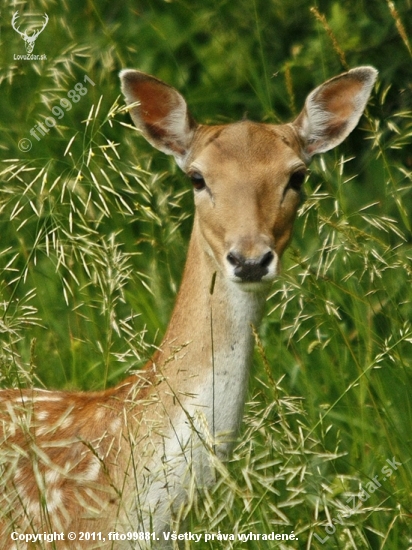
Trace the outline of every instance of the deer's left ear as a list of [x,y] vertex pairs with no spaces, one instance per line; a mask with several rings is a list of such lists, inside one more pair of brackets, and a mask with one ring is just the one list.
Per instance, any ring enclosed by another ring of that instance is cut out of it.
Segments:
[[136,103],[130,110],[131,117],[137,128],[141,130],[145,138],[155,147],[163,152],[174,156],[178,164],[182,165],[190,147],[193,138],[196,125],[188,110],[186,102],[179,92],[170,86],[155,78],[139,71],[127,69],[120,72],[121,88],[128,105]]
[[302,140],[303,144],[302,151],[303,156],[308,160],[315,154],[325,152],[340,144],[356,126],[365,108],[378,73],[373,67],[366,66],[353,69],[329,80],[311,92],[306,100],[304,108],[293,124]]

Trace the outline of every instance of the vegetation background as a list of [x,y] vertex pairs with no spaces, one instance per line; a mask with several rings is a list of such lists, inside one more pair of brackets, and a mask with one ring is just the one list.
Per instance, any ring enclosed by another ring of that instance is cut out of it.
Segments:
[[[412,465],[411,461],[412,375],[411,193],[412,189],[412,0],[236,0],[117,0],[52,0],[2,1],[0,22],[0,174],[0,382],[2,387],[40,385],[48,388],[97,389],[113,385],[131,369],[139,369],[159,343],[169,317],[183,267],[193,211],[190,187],[169,158],[154,151],[127,126],[131,124],[120,97],[118,71],[124,67],[138,68],[171,83],[185,95],[197,120],[204,122],[229,122],[247,115],[251,120],[285,121],[296,116],[312,88],[349,67],[370,64],[381,74],[365,117],[349,139],[335,151],[314,160],[290,249],[285,254],[282,273],[273,287],[257,346],[243,431],[232,461],[222,469],[218,488],[187,506],[190,529],[198,533],[294,533],[299,540],[269,543],[260,541],[199,543],[195,548],[412,549]],[[26,52],[23,40],[11,27],[11,18],[18,9],[21,30],[40,20],[46,12],[50,22],[36,41],[33,53],[48,56],[43,62],[15,59]],[[57,126],[48,129],[44,121],[53,115]],[[49,131],[41,137],[39,122]],[[29,131],[37,126],[38,141]]]

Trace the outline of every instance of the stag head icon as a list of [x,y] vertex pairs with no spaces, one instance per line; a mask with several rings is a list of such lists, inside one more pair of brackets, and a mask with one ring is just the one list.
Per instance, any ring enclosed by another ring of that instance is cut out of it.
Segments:
[[18,11],[16,11],[13,16],[12,21],[12,26],[15,31],[22,36],[25,43],[25,46],[27,53],[32,53],[35,45],[36,40],[42,31],[43,31],[47,24],[49,19],[47,14],[44,14],[44,21],[43,25],[41,29],[33,32],[32,36],[28,36],[26,31],[22,32],[18,29],[21,27],[16,27],[15,25],[18,18]]

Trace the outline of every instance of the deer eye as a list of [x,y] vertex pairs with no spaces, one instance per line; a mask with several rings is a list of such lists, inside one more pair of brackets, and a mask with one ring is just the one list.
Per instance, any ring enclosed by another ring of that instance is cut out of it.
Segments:
[[188,175],[191,181],[194,188],[198,191],[203,190],[206,186],[206,184],[204,179],[202,175],[198,172],[194,171],[195,172],[190,172]]
[[289,181],[285,190],[292,189],[299,194],[300,192],[303,184],[305,180],[306,175],[306,171],[304,170],[299,170],[293,173],[292,173],[289,179]]

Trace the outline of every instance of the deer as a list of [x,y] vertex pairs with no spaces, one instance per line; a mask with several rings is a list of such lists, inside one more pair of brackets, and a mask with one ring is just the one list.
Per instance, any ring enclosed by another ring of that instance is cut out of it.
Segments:
[[[7,389],[0,391],[0,454],[1,458],[0,545],[5,550],[28,548],[27,537],[38,544],[50,533],[61,534],[64,541],[56,543],[59,548],[171,548],[170,533],[192,487],[207,488],[217,481],[214,461],[227,461],[235,444],[241,425],[254,346],[254,328],[259,326],[271,285],[279,272],[280,260],[290,240],[308,165],[313,156],[337,147],[355,128],[366,106],[378,73],[372,66],[360,66],[328,80],[308,94],[303,109],[293,122],[282,124],[259,123],[246,120],[220,125],[205,125],[195,122],[182,95],[175,88],[139,70],[125,69],[120,72],[121,87],[129,113],[137,129],[153,147],[174,158],[193,186],[195,213],[180,290],[163,341],[145,367],[110,389],[89,392],[34,389]],[[96,540],[81,540],[81,533],[95,533]],[[140,532],[149,539],[134,539]],[[77,534],[73,540],[66,539],[71,532]]]
[[20,34],[23,39],[25,43],[25,47],[28,54],[32,53],[35,45],[35,41],[43,30],[47,26],[49,18],[45,12],[44,17],[44,22],[40,30],[34,31],[32,35],[28,36],[26,30],[25,32],[21,32],[19,27],[16,28],[16,22],[19,16],[17,11],[13,14],[12,21],[12,26],[15,31]]

